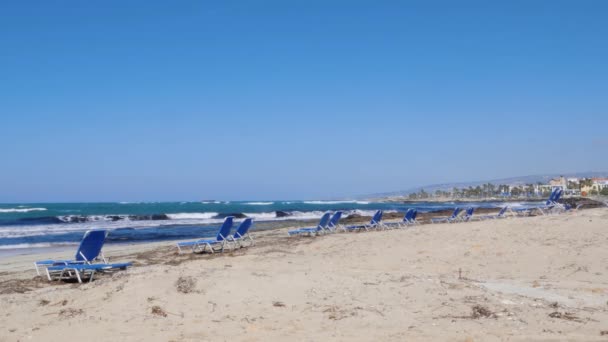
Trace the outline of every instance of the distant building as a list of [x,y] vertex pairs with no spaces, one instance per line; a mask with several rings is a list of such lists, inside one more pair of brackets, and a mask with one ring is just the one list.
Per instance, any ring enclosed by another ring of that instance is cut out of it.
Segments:
[[581,187],[581,192],[587,193],[588,194],[594,191],[600,192],[604,189],[608,188],[608,178],[593,178],[590,180],[592,180],[591,184],[586,184]]
[[565,190],[566,188],[567,190],[567,181],[565,177],[564,176],[560,176],[559,178],[552,179],[549,181],[549,185],[553,187],[558,187]]

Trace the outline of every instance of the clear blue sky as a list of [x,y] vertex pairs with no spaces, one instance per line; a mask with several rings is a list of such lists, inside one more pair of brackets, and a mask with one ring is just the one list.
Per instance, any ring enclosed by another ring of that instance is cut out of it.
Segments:
[[608,170],[608,1],[105,1],[44,1],[0,1],[0,201],[70,201],[328,198],[402,189],[429,183],[480,180],[529,174]]

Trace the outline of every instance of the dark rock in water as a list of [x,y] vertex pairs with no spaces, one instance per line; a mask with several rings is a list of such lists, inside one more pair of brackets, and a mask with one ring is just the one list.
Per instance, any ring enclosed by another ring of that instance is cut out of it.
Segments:
[[151,215],[131,215],[130,214],[129,219],[133,221],[146,220],[169,220],[170,218],[165,214],[153,214]]
[[292,214],[288,212],[282,211],[275,211],[275,214],[277,218],[286,217],[291,216]]
[[88,222],[88,218],[85,216],[69,216],[68,218],[68,222],[73,223],[77,223]]
[[108,215],[110,216],[105,216],[112,221],[118,221],[123,219],[125,218],[117,215]]
[[245,214],[241,213],[221,213],[217,215],[213,218],[225,218],[229,216],[233,216],[236,218],[247,218],[247,216]]

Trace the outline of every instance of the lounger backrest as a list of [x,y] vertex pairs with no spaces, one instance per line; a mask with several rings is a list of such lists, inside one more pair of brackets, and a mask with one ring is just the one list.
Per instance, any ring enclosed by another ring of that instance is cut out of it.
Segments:
[[466,216],[470,217],[471,216],[472,216],[474,212],[474,208],[473,207],[469,207],[466,212]]
[[546,200],[546,205],[548,205],[555,201],[555,197],[556,197],[559,190],[559,188],[554,188],[551,193],[547,201]]
[[218,232],[218,234],[216,238],[218,241],[221,241],[228,237],[230,233],[230,231],[233,225],[234,216],[227,216],[224,221]]
[[381,211],[383,210],[378,210],[371,219],[370,224],[375,224],[379,223],[382,219],[383,212]]
[[497,216],[503,216],[507,210],[509,208],[506,206],[502,208],[499,212]]
[[403,221],[407,222],[411,220],[414,212],[415,211],[411,208],[407,210],[404,216],[404,217]]
[[414,209],[413,212],[411,219],[413,221],[416,219],[418,211],[416,210],[418,209]]
[[450,217],[455,218],[456,218],[460,212],[462,210],[458,207],[456,207],[453,212],[452,216]]
[[108,230],[94,230],[85,232],[85,233],[78,248],[76,252],[75,261],[92,261],[97,258],[100,254],[104,244],[106,238],[108,234]]
[[342,211],[338,211],[334,213],[334,214],[329,222],[329,226],[332,227],[336,227],[338,223],[341,218],[342,214]]
[[553,202],[557,202],[561,197],[563,193],[563,191],[564,190],[560,189],[556,192],[555,198],[554,196]]
[[246,218],[239,226],[235,232],[235,236],[240,238],[245,236],[250,228],[251,228],[252,224],[253,223],[251,218]]
[[329,223],[330,217],[331,214],[328,212],[324,214],[320,220],[319,224],[317,227],[317,229],[325,229]]

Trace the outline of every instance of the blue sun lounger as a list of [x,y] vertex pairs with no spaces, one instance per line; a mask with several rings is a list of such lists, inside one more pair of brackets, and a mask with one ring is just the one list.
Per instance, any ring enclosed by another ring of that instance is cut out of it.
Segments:
[[497,219],[504,218],[505,216],[505,214],[509,208],[508,206],[504,206],[497,214],[493,215],[486,215],[478,216],[476,217],[480,220],[493,219]]
[[552,208],[553,204],[558,200],[561,195],[561,189],[556,187],[552,191],[549,197],[543,206],[535,207],[531,207],[511,209],[512,213],[522,216],[530,215],[533,211],[540,211],[542,215],[546,213],[543,211]]
[[91,230],[85,232],[73,260],[41,260],[34,263],[37,275],[40,275],[40,268],[46,268],[58,264],[89,264],[99,259],[106,263],[109,261],[103,256],[102,249],[106,238],[109,232],[106,230]]
[[414,209],[410,208],[411,209],[407,209],[402,220],[397,222],[386,222],[385,225],[392,228],[394,226],[401,228],[411,224],[411,222],[410,221],[414,212]]
[[318,234],[322,233],[327,227],[329,223],[331,213],[327,212],[321,217],[321,218],[318,225],[316,227],[306,228],[301,228],[293,230],[288,231],[288,235],[290,236],[295,235],[300,235],[305,234],[309,235]]
[[359,231],[363,229],[367,231],[371,229],[376,229],[384,227],[383,223],[382,222],[383,211],[381,210],[377,210],[370,221],[370,223],[365,225],[358,225],[342,227],[343,231],[352,231],[357,230]]
[[556,210],[557,212],[566,210],[566,207],[558,202],[561,197],[563,194],[563,190],[559,188],[558,187],[553,197],[546,201],[544,206],[539,207],[535,208],[542,213],[544,215],[548,214]]
[[336,211],[331,217],[327,226],[327,230],[330,232],[336,232],[337,230],[340,226],[339,222],[342,216],[343,212],[341,211]]
[[459,216],[460,221],[465,222],[470,221],[473,217],[474,212],[475,208],[471,207],[470,207],[466,210],[465,214],[460,217]]
[[451,216],[447,217],[431,218],[431,222],[433,223],[446,222],[450,223],[454,222],[458,220],[458,216],[462,210],[460,208],[456,207],[453,212]]
[[414,210],[410,219],[410,223],[413,224],[421,224],[417,220],[416,218],[418,213],[417,209],[414,209]]
[[250,228],[251,228],[253,224],[253,220],[251,218],[247,218],[243,220],[236,230],[234,234],[227,237],[227,240],[231,241],[236,245],[240,247],[244,246],[243,242],[246,240],[250,240],[250,245],[254,245],[255,243],[252,236],[248,232]]
[[114,263],[110,264],[106,263],[90,264],[73,264],[65,263],[67,264],[48,266],[46,269],[47,276],[50,282],[52,279],[59,280],[63,280],[76,278],[80,284],[82,282],[82,278],[88,275],[90,283],[93,279],[95,272],[103,272],[113,270],[124,270],[128,267],[133,265],[130,261],[126,263]]
[[233,225],[234,216],[227,216],[224,221],[222,225],[219,229],[216,238],[206,238],[193,241],[183,242],[177,243],[178,252],[181,253],[182,252],[182,248],[187,247],[191,248],[192,252],[204,252],[208,247],[212,254],[215,252],[214,247],[219,245],[222,253],[227,242],[226,238],[230,235],[230,231]]

